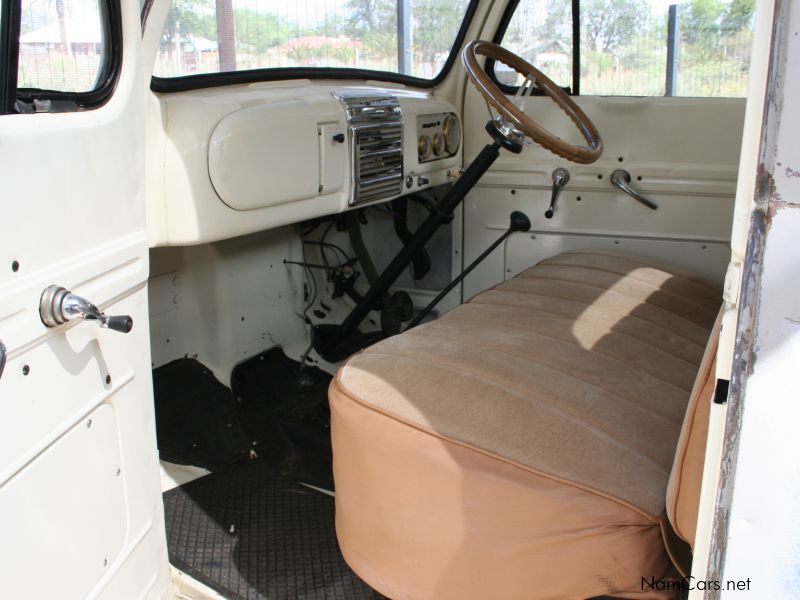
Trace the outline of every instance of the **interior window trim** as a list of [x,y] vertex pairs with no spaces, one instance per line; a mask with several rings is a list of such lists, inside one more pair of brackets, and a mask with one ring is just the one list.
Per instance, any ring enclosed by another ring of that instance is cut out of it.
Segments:
[[12,113],[16,99],[17,74],[18,66],[19,35],[21,20],[21,0],[0,0],[0,114]]
[[[16,56],[12,62],[4,60],[4,65],[9,71],[4,78],[13,79],[14,87],[12,92],[6,87],[6,99],[8,103],[5,107],[7,113],[44,112],[71,112],[98,108],[108,101],[116,88],[122,64],[122,21],[120,0],[100,0],[99,4],[103,42],[103,57],[94,89],[84,92],[72,92],[34,88],[17,87],[18,70],[19,32],[21,20],[21,0],[3,0],[5,4],[15,6],[17,11],[9,23],[10,27],[3,26],[3,35],[9,35],[16,27],[16,35],[11,35],[16,51]],[[20,104],[31,106],[38,100],[50,103],[49,108],[40,106],[33,110],[20,110]]]
[[385,71],[365,69],[330,67],[288,67],[253,69],[218,73],[208,73],[175,77],[158,77],[153,75],[151,79],[151,90],[157,93],[168,93],[266,81],[274,81],[296,79],[372,80],[397,83],[419,88],[433,88],[444,81],[457,59],[480,0],[470,0],[459,30],[454,41],[447,59],[438,75],[434,79],[429,79]]
[[[572,38],[572,80],[571,85],[562,88],[568,95],[580,96],[580,0],[571,0]],[[499,23],[492,42],[502,46],[502,41],[513,16],[521,0],[509,0]],[[505,94],[510,95],[516,94],[519,88],[518,86],[510,86],[499,81],[496,76],[495,69],[496,60],[487,59],[485,69],[491,79]],[[536,96],[541,96],[545,93],[537,87],[532,87],[530,94]]]

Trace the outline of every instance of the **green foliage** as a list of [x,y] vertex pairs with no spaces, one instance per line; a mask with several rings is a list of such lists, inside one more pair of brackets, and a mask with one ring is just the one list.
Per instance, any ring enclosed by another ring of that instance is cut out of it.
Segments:
[[396,0],[348,0],[345,5],[346,11],[348,15],[344,30],[346,35],[363,42],[368,54],[374,57],[383,57],[397,54],[397,10]]
[[684,39],[691,44],[702,44],[709,47],[716,44],[719,32],[724,6],[720,0],[692,0],[689,4],[681,7],[681,27]]
[[722,18],[722,28],[727,32],[737,32],[752,26],[756,5],[754,0],[732,0],[730,4],[727,8]]
[[647,0],[585,0],[581,5],[581,19],[583,26],[582,34],[585,38],[584,44],[596,51],[616,54],[619,49],[628,44],[647,23],[650,10]]
[[[571,45],[572,31],[571,3],[563,0],[522,0],[519,4],[505,34],[503,42],[523,55],[544,45],[558,41],[566,46]],[[544,13],[544,19],[539,18]]]
[[419,62],[426,63],[433,63],[440,55],[449,53],[468,3],[468,0],[453,0],[446,2],[439,0],[416,0],[412,2],[413,34],[413,50]]
[[260,54],[265,52],[269,49],[284,43],[289,38],[291,30],[285,20],[270,13],[263,13],[248,9],[234,9],[234,25],[237,43],[237,47],[252,53]]
[[163,31],[162,42],[173,43],[179,40],[186,41],[190,35],[201,37],[212,40],[216,40],[216,21],[214,15],[214,5],[213,0],[172,0]]

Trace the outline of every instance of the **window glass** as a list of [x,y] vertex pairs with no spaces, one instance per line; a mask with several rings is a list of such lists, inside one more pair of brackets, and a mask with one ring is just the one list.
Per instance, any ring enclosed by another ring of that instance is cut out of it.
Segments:
[[[746,95],[755,7],[755,0],[601,0],[580,0],[580,94],[599,95],[734,97]],[[571,84],[571,73],[560,66],[552,64],[553,58],[571,52],[572,45],[564,41],[565,36],[571,41],[571,19],[566,32],[547,22],[553,14],[569,20],[571,0],[522,0],[510,21],[502,43],[512,50],[519,53],[563,86]]]
[[67,92],[90,92],[95,90],[104,65],[105,51],[103,19],[99,0],[22,0],[18,68],[18,88],[31,88]]
[[[555,82],[564,88],[572,85],[573,44],[572,33],[572,12],[570,0],[520,0],[505,32],[501,45],[523,58],[543,72]],[[507,85],[516,86],[522,84],[522,77],[504,65],[496,62],[496,74],[498,81]]]
[[[440,72],[450,54],[470,0],[297,0],[291,3],[284,0],[172,0],[154,70],[156,77],[168,77],[269,68],[309,68],[320,67],[365,69],[400,73],[433,80]],[[407,25],[407,34],[401,38],[408,43],[401,49],[398,43],[398,23]],[[398,20],[398,14],[406,15],[404,19]]]

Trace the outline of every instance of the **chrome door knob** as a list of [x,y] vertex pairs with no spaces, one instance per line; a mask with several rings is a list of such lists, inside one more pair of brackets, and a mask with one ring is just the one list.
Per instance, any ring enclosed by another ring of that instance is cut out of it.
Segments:
[[0,377],[2,377],[6,361],[7,351],[5,346],[0,339]]
[[133,324],[132,317],[125,315],[108,316],[87,300],[74,294],[62,287],[53,285],[45,289],[40,301],[40,316],[43,323],[49,327],[54,327],[73,320],[95,321],[102,327],[125,333],[131,332]]

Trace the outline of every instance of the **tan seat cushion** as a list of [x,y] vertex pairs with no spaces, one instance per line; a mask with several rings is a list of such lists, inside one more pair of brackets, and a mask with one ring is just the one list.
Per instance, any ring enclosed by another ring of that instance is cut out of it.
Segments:
[[666,488],[686,407],[720,301],[719,291],[684,276],[674,275],[634,259],[607,254],[575,252],[559,255],[482,294],[436,321],[389,339],[351,358],[331,384],[331,398],[338,533],[345,558],[366,581],[393,598],[458,597],[561,598],[603,595],[642,597],[640,577],[663,577],[671,570],[662,545],[659,523],[664,514]]

